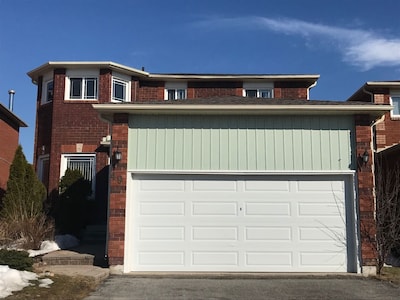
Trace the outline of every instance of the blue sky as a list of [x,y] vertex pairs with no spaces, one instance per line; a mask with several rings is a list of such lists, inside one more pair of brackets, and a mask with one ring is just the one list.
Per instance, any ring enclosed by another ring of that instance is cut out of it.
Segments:
[[16,90],[14,112],[30,126],[20,130],[20,141],[28,160],[32,162],[34,137],[36,88],[25,73],[49,61],[112,61],[136,68],[146,67],[146,71],[156,73],[251,73],[274,74],[321,74],[318,85],[311,90],[310,99],[323,100],[345,100],[367,81],[400,80],[400,23],[399,18],[400,4],[398,0],[331,1],[311,0],[245,0],[169,0],[112,0],[0,0],[0,102],[8,107],[8,89]]

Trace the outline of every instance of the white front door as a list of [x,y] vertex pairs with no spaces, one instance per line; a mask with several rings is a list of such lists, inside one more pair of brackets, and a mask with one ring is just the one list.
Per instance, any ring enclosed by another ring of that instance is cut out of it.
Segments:
[[125,257],[125,271],[211,271],[244,272],[348,272],[346,228],[345,183],[344,177],[320,176],[289,176],[187,175],[135,175],[131,181],[127,210],[127,223]]

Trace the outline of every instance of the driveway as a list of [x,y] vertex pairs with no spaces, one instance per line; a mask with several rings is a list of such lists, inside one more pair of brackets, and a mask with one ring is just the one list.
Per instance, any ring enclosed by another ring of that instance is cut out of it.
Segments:
[[277,299],[281,300],[288,299],[340,299],[359,300],[378,299],[400,299],[400,288],[387,282],[355,276],[331,277],[316,277],[312,276],[304,277],[283,276],[275,277],[271,276],[253,277],[205,277],[183,277],[142,277],[123,275],[109,277],[102,285],[85,300],[112,299],[128,299],[132,300],[139,299],[153,300],[209,299],[221,300],[244,299],[254,300],[261,299]]

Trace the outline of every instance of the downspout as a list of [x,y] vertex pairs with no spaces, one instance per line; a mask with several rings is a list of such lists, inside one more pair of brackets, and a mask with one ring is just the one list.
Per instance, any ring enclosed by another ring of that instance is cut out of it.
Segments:
[[307,88],[307,100],[309,100],[310,89],[314,88],[317,84],[317,81],[314,82],[314,83]]
[[110,204],[111,186],[111,182],[112,162],[112,123],[108,122],[109,129],[108,130],[109,134],[111,137],[109,148],[109,156],[108,173],[108,177],[107,206],[106,228],[106,239],[105,244],[104,263],[105,261],[107,268],[109,265],[108,249],[109,241],[109,228],[110,208]]

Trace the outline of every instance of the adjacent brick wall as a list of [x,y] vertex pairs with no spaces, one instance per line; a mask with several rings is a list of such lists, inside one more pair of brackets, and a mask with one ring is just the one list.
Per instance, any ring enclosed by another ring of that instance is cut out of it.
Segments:
[[0,135],[2,139],[2,142],[0,142],[0,200],[5,190],[9,175],[9,170],[15,154],[16,148],[18,147],[19,131],[19,127],[4,116],[0,114]]
[[54,94],[53,101],[42,105],[41,102],[41,96],[42,78],[40,78],[38,84],[37,104],[36,127],[34,157],[34,166],[38,168],[37,162],[40,155],[49,154],[49,168],[48,179],[44,177],[44,182],[48,183],[48,193],[50,202],[55,201],[58,195],[58,187],[60,176],[60,171],[61,155],[64,153],[79,153],[77,144],[83,144],[81,153],[96,153],[96,187],[95,191],[96,199],[91,205],[91,212],[86,221],[92,223],[105,222],[106,218],[106,209],[108,194],[108,148],[100,146],[100,142],[104,136],[109,134],[109,125],[100,119],[97,112],[92,107],[92,103],[106,103],[110,102],[111,90],[111,80],[112,72],[107,69],[100,70],[99,87],[99,101],[70,100],[64,100],[65,94],[66,69],[56,69],[53,76],[54,84]]
[[109,218],[108,255],[110,265],[118,265],[123,264],[124,259],[125,225],[126,202],[127,166],[127,148],[128,126],[128,114],[115,114],[112,130],[112,153],[118,149],[122,154],[122,160],[116,164],[113,163],[113,167],[111,172],[110,191]]
[[[359,115],[355,117],[356,146],[357,164],[357,174],[358,192],[359,210],[361,245],[361,257],[363,266],[376,266],[375,241],[375,233],[376,231],[374,215],[375,207],[373,191],[373,178],[372,165],[373,161],[371,157],[372,153],[371,145],[372,137],[371,133],[370,120],[369,116]],[[362,155],[367,150],[371,158],[367,164],[362,163]]]

